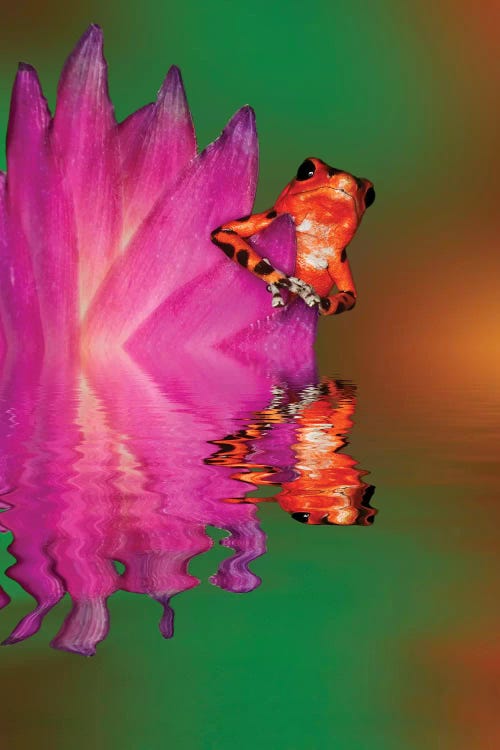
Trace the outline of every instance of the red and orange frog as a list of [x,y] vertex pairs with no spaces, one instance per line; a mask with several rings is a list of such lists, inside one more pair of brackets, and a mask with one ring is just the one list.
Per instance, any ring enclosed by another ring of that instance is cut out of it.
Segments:
[[[346,248],[356,232],[365,211],[375,200],[374,186],[369,180],[358,178],[344,171],[330,166],[316,158],[307,158],[299,167],[295,178],[285,187],[272,209],[229,222],[215,229],[211,235],[212,241],[229,257],[266,282],[274,307],[285,306],[280,290],[284,289],[300,297],[311,307],[317,305],[323,315],[337,314],[353,308],[356,302],[356,291],[346,253]],[[297,254],[294,275],[290,276],[272,266],[269,260],[260,256],[247,240],[270,225],[275,218],[288,213],[293,219],[296,229]],[[331,293],[336,285],[338,292]]]

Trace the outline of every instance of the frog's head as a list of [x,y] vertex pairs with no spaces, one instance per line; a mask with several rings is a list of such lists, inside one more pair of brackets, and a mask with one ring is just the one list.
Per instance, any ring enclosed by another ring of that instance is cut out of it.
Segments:
[[375,201],[375,191],[372,182],[366,179],[356,177],[345,171],[330,166],[318,158],[309,157],[300,165],[294,178],[281,194],[276,204],[279,210],[298,216],[305,213],[309,216],[316,216],[317,220],[325,223],[352,224],[355,230],[365,211]]
[[373,524],[377,510],[370,505],[370,500],[375,491],[375,486],[362,483],[358,486],[336,488],[328,504],[325,503],[325,497],[318,498],[319,502],[315,503],[313,498],[308,498],[307,506],[288,511],[293,519],[301,523],[312,525],[369,525]]

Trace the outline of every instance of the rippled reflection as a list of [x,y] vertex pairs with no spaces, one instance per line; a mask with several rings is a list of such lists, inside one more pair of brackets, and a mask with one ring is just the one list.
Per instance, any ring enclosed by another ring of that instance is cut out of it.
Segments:
[[297,521],[310,524],[367,525],[373,523],[376,511],[368,503],[374,492],[374,487],[361,481],[367,472],[357,468],[355,460],[348,455],[339,452],[347,443],[347,435],[353,424],[352,419],[355,407],[355,387],[332,379],[325,379],[321,383],[308,385],[299,390],[285,386],[272,387],[273,399],[267,408],[253,415],[252,421],[244,428],[214,443],[221,448],[205,462],[212,465],[227,466],[244,470],[231,475],[235,478],[259,487],[263,485],[280,486],[280,491],[271,498],[262,497],[228,498],[225,501],[238,503],[252,501],[274,500]]
[[[210,579],[214,585],[232,592],[249,592],[261,583],[248,565],[265,552],[265,537],[256,514],[256,503],[273,499],[295,519],[312,524],[371,524],[375,511],[368,505],[373,488],[361,479],[365,474],[348,454],[339,451],[345,446],[355,406],[355,387],[327,378],[318,383],[312,366],[290,376],[263,375],[242,364],[220,356],[212,361],[172,363],[167,373],[145,372],[125,354],[112,361],[88,361],[78,368],[59,362],[42,363],[37,371],[32,362],[5,362],[1,389],[0,500],[2,530],[14,534],[9,549],[16,561],[6,573],[36,599],[36,607],[20,621],[5,642],[11,644],[36,634],[45,616],[67,592],[72,600],[72,609],[51,645],[89,655],[107,634],[109,623],[106,601],[117,590],[147,594],[164,607],[159,629],[166,638],[173,634],[172,596],[196,586],[200,581],[188,572],[189,561],[213,546],[206,527],[213,526],[229,533],[220,543],[233,550]],[[8,595],[1,591],[0,606],[8,605]]]

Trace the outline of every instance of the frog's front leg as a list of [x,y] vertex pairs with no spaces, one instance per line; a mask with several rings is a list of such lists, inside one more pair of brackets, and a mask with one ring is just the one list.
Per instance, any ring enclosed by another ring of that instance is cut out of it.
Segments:
[[277,212],[272,209],[268,211],[243,218],[225,224],[215,229],[211,234],[212,242],[216,245],[232,260],[238,263],[266,283],[268,291],[272,294],[272,305],[276,307],[285,305],[279,290],[285,289],[299,296],[310,306],[320,303],[320,299],[311,286],[300,279],[286,274],[272,265],[268,259],[262,257],[250,244],[247,240],[254,234],[268,227],[277,216]]

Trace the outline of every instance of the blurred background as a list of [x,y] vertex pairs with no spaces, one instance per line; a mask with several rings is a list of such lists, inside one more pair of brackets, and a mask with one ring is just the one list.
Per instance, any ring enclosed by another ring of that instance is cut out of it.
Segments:
[[212,2],[83,2],[72,5],[55,1],[2,3],[0,70],[0,119],[5,133],[11,86],[19,59],[35,65],[50,103],[53,107],[58,76],[65,58],[90,20],[104,26],[105,50],[110,67],[110,89],[119,120],[153,98],[172,62],[181,68],[201,147],[216,137],[235,110],[247,102],[256,110],[261,156],[257,209],[270,206],[306,154],[318,155],[329,163],[375,181],[378,200],[351,246],[350,258],[359,290],[356,313],[323,323],[319,346],[320,356],[333,367],[346,366],[354,380],[367,370],[387,376],[403,368],[416,387],[433,376],[469,385],[480,377],[499,381],[500,357],[496,344],[499,320],[498,283],[500,262],[496,235],[497,185],[500,158],[497,137],[500,108],[498,93],[500,73],[497,44],[500,14],[498,3],[486,1],[476,13],[469,4],[444,0],[430,8],[415,2],[387,0],[372,3],[310,2],[267,3],[258,0],[247,5],[216,0]]
[[[249,102],[256,111],[260,145],[260,178],[256,209],[268,208],[308,154],[374,181],[377,197],[348,252],[360,299],[354,312],[321,322],[318,350],[321,371],[357,382],[360,396],[352,450],[383,493],[387,525],[360,542],[349,531],[335,539],[336,568],[331,568],[331,542],[308,542],[308,554],[285,566],[286,553],[302,543],[304,528],[289,523],[283,538],[277,509],[266,508],[271,552],[285,554],[269,571],[262,560],[254,565],[266,585],[244,600],[202,587],[193,593],[192,611],[172,643],[163,645],[153,628],[144,642],[143,619],[155,620],[151,602],[118,601],[113,605],[115,640],[93,662],[47,651],[44,640],[23,646],[24,659],[0,653],[7,717],[2,729],[8,747],[27,747],[44,737],[41,747],[151,748],[168,741],[173,748],[271,747],[298,750],[305,748],[497,748],[500,729],[493,713],[500,657],[491,634],[498,631],[499,609],[493,604],[499,512],[494,467],[500,395],[498,189],[499,170],[500,5],[492,0],[477,4],[446,0],[429,5],[409,0],[285,2],[130,2],[29,2],[1,3],[0,48],[0,125],[6,131],[11,86],[19,60],[35,65],[52,108],[62,63],[90,21],[103,25],[112,96],[119,120],[153,98],[170,64],[181,68],[201,148],[216,137],[235,110]],[[300,594],[293,604],[279,592],[292,578]],[[192,571],[204,577],[212,566],[197,560]],[[418,503],[419,512],[401,512],[402,502]],[[254,597],[262,597],[257,619]],[[334,607],[336,622],[326,626]],[[366,595],[363,607],[354,592]],[[336,654],[334,667],[325,657]],[[332,583],[327,600],[321,594]]]

